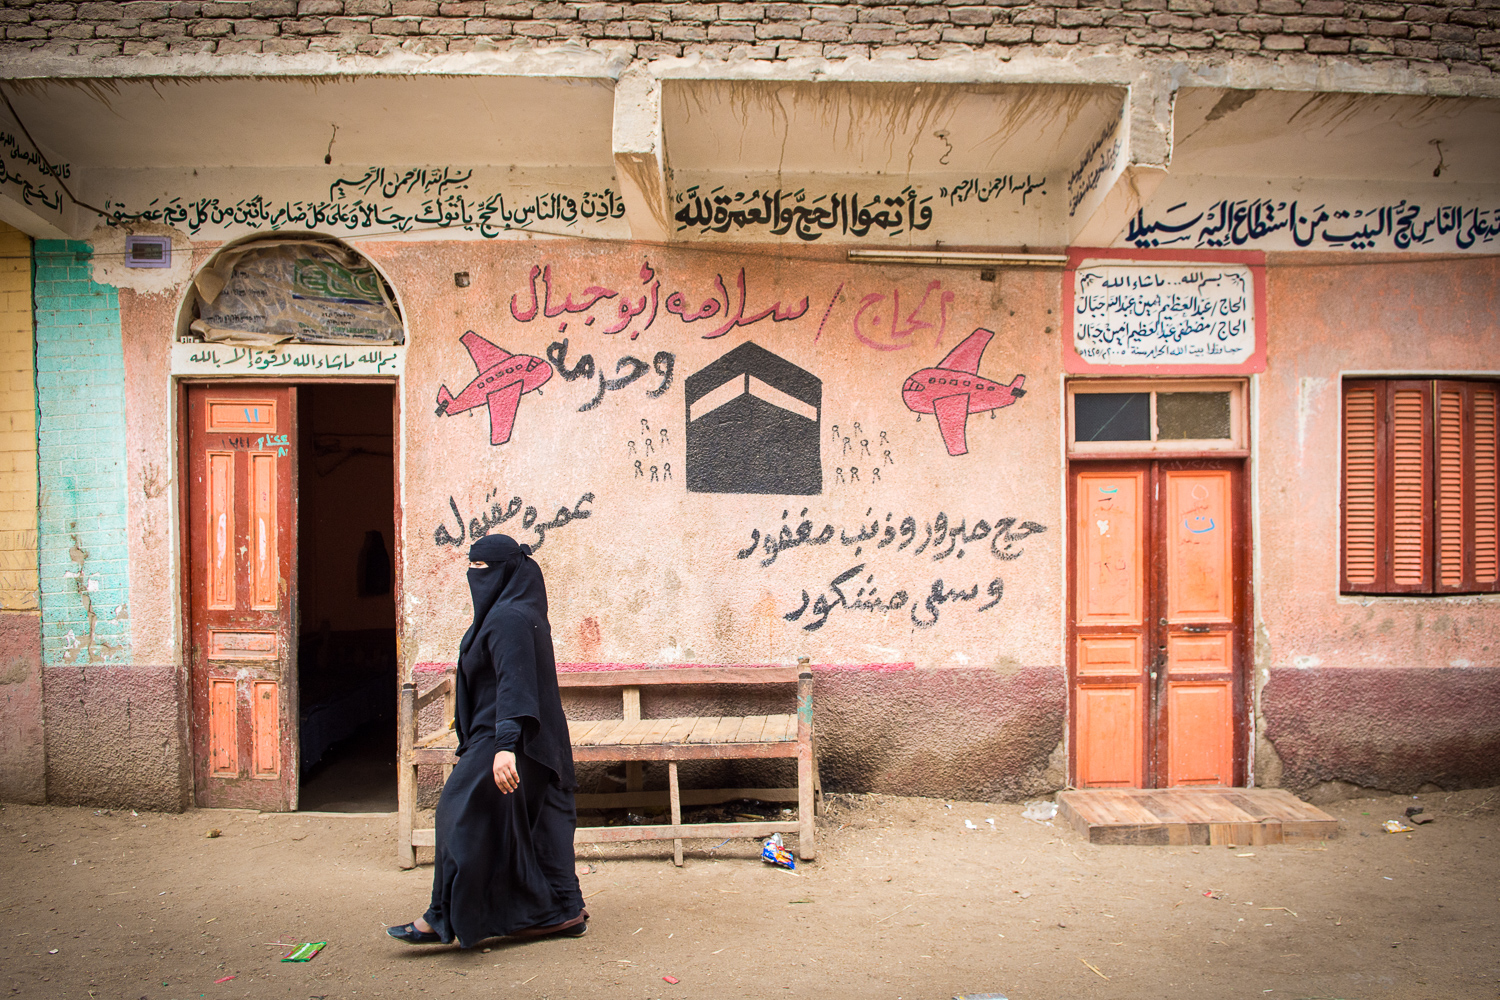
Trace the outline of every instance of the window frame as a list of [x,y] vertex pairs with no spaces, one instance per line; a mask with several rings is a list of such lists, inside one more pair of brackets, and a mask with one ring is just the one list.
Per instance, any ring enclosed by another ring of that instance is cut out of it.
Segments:
[[[1071,457],[1128,457],[1146,455],[1194,456],[1208,454],[1225,457],[1242,457],[1248,455],[1248,380],[1240,378],[1198,379],[1112,379],[1071,379],[1067,381],[1064,409],[1067,450]],[[1107,441],[1077,441],[1073,398],[1080,393],[1149,393],[1150,440]],[[1157,393],[1228,392],[1230,396],[1230,438],[1157,440]]]
[[[1486,375],[1344,375],[1339,382],[1339,594],[1348,597],[1431,597],[1500,594],[1500,572],[1490,583],[1477,580],[1478,539],[1475,532],[1475,483],[1477,454],[1475,442],[1475,387],[1486,386],[1493,390],[1495,410],[1500,411],[1500,378]],[[1418,421],[1421,437],[1420,530],[1406,533],[1408,542],[1419,538],[1421,549],[1420,581],[1404,584],[1396,581],[1397,542],[1396,421],[1396,393],[1421,390]],[[1350,582],[1350,512],[1351,444],[1350,393],[1370,390],[1375,393],[1375,425],[1372,433],[1374,578],[1370,583]],[[1460,393],[1457,466],[1460,492],[1459,583],[1445,584],[1444,539],[1440,532],[1444,516],[1441,409],[1445,391]],[[1497,432],[1491,470],[1500,465],[1500,436]]]

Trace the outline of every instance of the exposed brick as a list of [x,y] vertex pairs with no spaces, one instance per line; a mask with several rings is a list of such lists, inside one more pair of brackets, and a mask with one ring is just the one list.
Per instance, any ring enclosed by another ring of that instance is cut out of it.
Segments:
[[1169,0],[1168,9],[1173,12],[1189,14],[1205,15],[1213,12],[1214,6],[1212,0]]
[[1359,16],[1369,19],[1388,20],[1402,20],[1406,8],[1400,4],[1382,3],[1366,3],[1359,6]]
[[1200,32],[1172,32],[1169,36],[1169,44],[1175,48],[1193,50],[1211,48],[1215,42],[1212,35]]
[[1307,41],[1306,51],[1316,54],[1342,54],[1349,52],[1350,42],[1348,38],[1309,37]]
[[1446,60],[1478,60],[1480,56],[1480,49],[1476,46],[1451,42],[1439,42],[1438,47],[1439,58]]
[[142,37],[151,38],[174,38],[186,36],[186,25],[179,21],[150,21],[142,24],[140,30]]
[[1307,15],[1332,16],[1341,16],[1345,14],[1347,5],[1345,0],[1304,0],[1303,13]]
[[930,7],[914,8],[907,11],[907,21],[911,24],[945,22],[949,19],[948,9],[940,6],[932,6]]
[[261,38],[279,35],[279,22],[275,20],[247,19],[240,19],[233,22],[235,37],[252,37]]
[[1123,9],[1129,11],[1163,11],[1167,9],[1167,0],[1124,0]]
[[1303,13],[1303,5],[1301,0],[1260,0],[1259,9],[1263,14],[1278,15],[1297,15]]
[[852,27],[849,34],[849,41],[856,43],[866,42],[871,43],[888,43],[896,40],[896,28],[888,26],[859,24]]
[[1125,30],[1117,28],[1097,27],[1084,27],[1079,30],[1080,44],[1095,45],[1118,44],[1125,42]]
[[823,57],[830,59],[869,58],[870,52],[870,46],[847,44],[824,44],[822,52]]
[[1460,9],[1451,12],[1449,18],[1450,22],[1470,25],[1477,28],[1489,27],[1500,23],[1500,17],[1494,14],[1478,10]]
[[[850,26],[842,23],[818,23],[807,26],[802,30],[801,37],[806,40],[836,43],[845,41],[849,38]],[[748,25],[742,28],[753,37],[753,29]]]
[[[75,17],[86,20],[119,20],[124,18],[125,14],[118,4],[113,3],[91,2],[78,5],[76,9],[76,15],[71,13],[63,16]],[[43,7],[53,7],[62,12],[73,5],[67,4],[50,4]],[[41,15],[45,16],[58,16],[56,15]]]
[[[1417,41],[1402,39],[1394,42],[1395,53],[1404,57],[1426,59],[1434,59],[1438,57],[1439,47],[1436,43],[1425,41]],[[1309,50],[1314,51],[1310,45]]]
[[578,7],[578,16],[581,21],[590,22],[617,20],[623,16],[623,6],[616,4],[586,4]]
[[957,7],[950,10],[950,19],[952,24],[964,26],[987,26],[994,23],[996,14],[993,10],[982,7]]
[[516,35],[532,38],[549,38],[558,34],[556,26],[546,22],[529,21],[516,23],[513,30]]
[[198,17],[201,4],[187,0],[183,2],[174,3],[170,11],[170,17],[184,19]]
[[[671,24],[661,27],[661,37],[667,41],[682,42],[702,41],[707,39],[707,32],[704,26],[696,24]],[[751,39],[732,39],[741,41],[748,40],[753,40],[753,31]]]
[[1050,43],[1073,44],[1078,41],[1079,33],[1076,29],[1062,29],[1042,27],[1037,27],[1033,33],[1033,40],[1038,43]]
[[335,34],[372,34],[372,18],[340,17],[330,17],[325,23],[325,29],[329,32]]
[[1368,26],[1362,21],[1344,18],[1330,18],[1325,20],[1323,31],[1325,35],[1335,36],[1344,35],[1360,35],[1368,33]]
[[1216,39],[1216,47],[1220,49],[1249,52],[1258,51],[1261,46],[1259,36],[1227,35]]
[[[811,8],[811,15],[813,19],[824,22],[854,22],[857,18],[857,12],[854,8],[846,6],[824,6]],[[721,5],[721,18],[724,17],[723,8],[732,5]]]
[[1477,34],[1475,29],[1469,26],[1449,23],[1450,24],[1435,24],[1431,26],[1431,37],[1437,41],[1450,41],[1471,42],[1475,41]]
[[[1404,37],[1408,35],[1413,26],[1403,22],[1393,22],[1373,21],[1367,23],[1367,33],[1374,36],[1385,37]],[[1423,30],[1425,38],[1431,29],[1426,26],[1420,26]]]
[[325,32],[324,19],[316,17],[303,17],[292,21],[284,21],[281,25],[283,35],[289,34],[305,36],[312,36],[321,34]]
[[1163,12],[1157,12],[1148,16],[1147,20],[1149,25],[1156,28],[1187,30],[1194,27],[1194,19],[1182,15]]
[[1060,27],[1097,27],[1104,24],[1104,12],[1097,10],[1058,10],[1055,23]]
[[473,35],[488,35],[509,36],[512,31],[513,23],[507,20],[491,18],[473,18],[465,21],[465,33]]
[[296,5],[295,0],[252,0],[250,7],[252,16],[260,18],[284,17],[293,16],[296,12]]
[[392,16],[405,16],[428,17],[437,15],[439,11],[439,4],[434,0],[393,0],[390,12]]
[[887,7],[885,8],[869,8],[860,10],[857,19],[859,23],[894,24],[907,24],[906,12],[900,7]]
[[[924,27],[907,29],[898,31],[898,46],[913,46],[941,41],[943,24],[930,24]],[[889,45],[881,47],[881,55],[890,55],[896,46]]]
[[672,19],[670,8],[664,5],[656,4],[631,4],[629,11],[629,16],[634,19],[658,22],[666,22]]
[[31,18],[26,12],[18,9],[14,9],[0,8],[0,24],[26,24],[30,22]]
[[1299,36],[1277,34],[1279,35],[1268,35],[1262,40],[1262,44],[1265,49],[1272,51],[1299,51],[1305,49],[1305,39]]
[[658,42],[643,42],[637,48],[637,57],[646,60],[679,57],[682,53],[682,45]]
[[775,45],[742,45],[731,48],[731,59],[762,60],[774,60],[777,54]]
[[1393,53],[1393,46],[1391,41],[1379,38],[1353,38],[1351,42],[1351,52],[1358,54],[1379,54],[1388,55]]
[[533,17],[537,19],[560,20],[570,20],[576,18],[576,8],[568,4],[557,2],[538,3],[533,10]]
[[[765,18],[764,4],[744,3],[727,3],[718,5],[718,16],[721,21],[759,21]],[[747,56],[747,58],[759,58],[759,56]]]
[[122,43],[122,54],[127,56],[148,55],[164,55],[168,51],[166,43],[158,40],[143,40],[137,41],[127,40]]
[[[444,2],[439,4],[438,15],[445,17],[476,17],[484,15],[484,0],[458,0],[458,2]],[[389,9],[369,12],[382,14],[389,13]],[[379,3],[387,3],[387,0],[374,0]],[[370,0],[362,0],[362,2],[370,2]]]
[[374,33],[383,35],[406,36],[419,34],[421,19],[417,17],[402,16],[400,17],[378,18],[373,21],[371,27]]
[[1262,16],[1242,17],[1239,21],[1239,27],[1241,31],[1267,34],[1280,32],[1282,24],[1282,18]]
[[1032,8],[1016,12],[1011,19],[1013,24],[1051,25],[1055,23],[1056,11],[1048,8]]
[[532,11],[535,5],[527,2],[486,2],[485,16],[518,19],[529,19],[532,15]]
[[272,39],[266,39],[262,44],[262,52],[269,54],[293,54],[306,51],[308,47],[308,41],[303,38],[293,38],[279,37]]
[[978,26],[967,27],[951,26],[946,26],[941,29],[941,41],[971,45],[982,45],[985,40],[985,29]]
[[322,16],[339,14],[343,13],[343,5],[342,0],[299,0],[297,11],[299,15],[308,16]]
[[201,16],[208,18],[242,18],[250,14],[250,7],[247,0],[235,0],[235,2],[221,2],[221,0],[211,0],[201,5]]
[[197,20],[188,25],[189,36],[198,37],[218,37],[228,35],[232,32],[232,22],[227,19],[206,18]]
[[1415,22],[1439,22],[1447,20],[1448,11],[1440,7],[1428,5],[1412,5],[1405,8],[1402,19]]
[[262,49],[262,39],[227,38],[220,41],[214,51],[219,54],[239,54],[260,53]]
[[[74,20],[78,15],[78,6],[71,3],[46,3],[33,6],[30,10],[30,15],[33,20]],[[92,11],[84,16],[89,20],[103,20],[120,19],[127,16],[114,5],[98,4],[88,4]],[[106,13],[113,16],[99,16],[99,12],[92,8],[108,8]]]
[[783,24],[760,24],[755,26],[755,34],[757,39],[801,39],[802,27],[797,24],[781,23]]
[[66,38],[72,40],[92,39],[95,31],[93,24],[71,22],[48,30],[52,38]]
[[408,37],[399,44],[402,51],[420,55],[435,55],[445,53],[447,49],[447,42],[444,36]]
[[778,59],[807,58],[807,57],[816,58],[821,57],[823,43],[798,41],[784,41],[777,44]]
[[783,3],[769,3],[765,5],[765,19],[776,21],[801,20],[808,20],[811,16],[811,10],[808,5]]
[[1128,12],[1120,11],[1112,13],[1105,19],[1104,24],[1109,27],[1127,28],[1132,27],[1142,27],[1146,25],[1145,15],[1137,12]]

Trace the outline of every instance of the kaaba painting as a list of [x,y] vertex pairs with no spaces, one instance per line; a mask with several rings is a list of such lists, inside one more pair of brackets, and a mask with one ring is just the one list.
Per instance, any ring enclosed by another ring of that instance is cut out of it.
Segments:
[[814,495],[823,492],[820,450],[821,379],[751,342],[740,345],[685,380],[686,420],[686,481],[689,492],[719,493]]

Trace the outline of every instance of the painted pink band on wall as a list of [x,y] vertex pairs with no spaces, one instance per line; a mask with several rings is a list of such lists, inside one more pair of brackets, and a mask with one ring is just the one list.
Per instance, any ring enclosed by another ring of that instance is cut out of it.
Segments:
[[[586,672],[653,669],[664,670],[691,668],[712,668],[728,666],[745,668],[784,667],[788,664],[728,664],[688,663],[658,664],[641,663],[557,663],[558,672]],[[910,671],[915,669],[914,662],[851,664],[836,663],[811,665],[813,670],[827,672],[887,672]],[[450,663],[430,662],[415,664],[413,673],[443,673],[452,672],[455,665]]]

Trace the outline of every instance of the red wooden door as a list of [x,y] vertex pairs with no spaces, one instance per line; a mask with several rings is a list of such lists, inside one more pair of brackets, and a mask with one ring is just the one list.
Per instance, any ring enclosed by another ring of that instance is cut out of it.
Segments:
[[1077,787],[1158,787],[1188,785],[1237,785],[1245,783],[1246,729],[1244,721],[1248,598],[1242,463],[1230,461],[1074,462],[1070,468],[1070,498],[1073,563],[1070,579],[1069,662],[1073,782]]
[[187,389],[188,561],[190,670],[196,799],[199,806],[294,810],[297,804],[298,775],[293,572],[295,544],[295,388],[192,386]]

